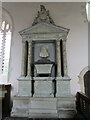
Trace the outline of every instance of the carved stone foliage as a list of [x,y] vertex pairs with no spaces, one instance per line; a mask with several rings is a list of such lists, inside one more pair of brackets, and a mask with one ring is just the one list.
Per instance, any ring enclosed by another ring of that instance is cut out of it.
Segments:
[[41,5],[40,6],[40,11],[38,11],[38,13],[32,25],[34,25],[40,22],[46,22],[54,24],[54,22],[52,18],[51,18],[49,14],[49,10],[46,10],[45,6]]

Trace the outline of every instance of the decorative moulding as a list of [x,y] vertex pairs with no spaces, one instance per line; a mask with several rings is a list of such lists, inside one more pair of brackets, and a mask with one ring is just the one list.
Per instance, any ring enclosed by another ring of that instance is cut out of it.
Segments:
[[38,11],[37,17],[35,19],[31,27],[29,27],[19,32],[19,33],[21,36],[26,35],[30,35],[28,36],[35,34],[33,35],[40,34],[55,34],[53,33],[58,34],[56,33],[61,34],[65,34],[66,37],[69,31],[69,29],[59,26],[55,25],[53,20],[52,19],[49,14],[49,11],[47,10],[46,9],[42,4],[41,7],[40,11]]

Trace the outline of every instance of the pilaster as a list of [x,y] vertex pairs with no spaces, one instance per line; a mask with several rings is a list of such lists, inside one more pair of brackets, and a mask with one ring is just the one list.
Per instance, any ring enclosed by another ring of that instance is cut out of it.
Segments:
[[57,57],[56,55],[57,61],[57,77],[60,77],[61,75],[61,64],[60,51],[60,40],[57,40],[56,43],[56,53]]
[[27,76],[27,77],[31,77],[31,69],[32,57],[32,41],[29,41],[28,44],[28,64],[27,73],[28,71]]
[[21,76],[19,77],[25,77],[25,74],[26,70],[25,72],[26,68],[26,42],[24,40],[22,43],[22,61],[21,72]]
[[66,40],[63,40],[62,44],[63,42],[63,57],[64,69],[64,75],[65,77],[68,76],[67,69],[67,60],[66,47]]

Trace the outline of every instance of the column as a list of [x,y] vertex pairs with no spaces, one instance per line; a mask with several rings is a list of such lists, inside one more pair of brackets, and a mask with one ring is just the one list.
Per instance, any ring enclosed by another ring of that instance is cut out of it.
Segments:
[[22,60],[21,73],[21,77],[25,77],[26,64],[26,59],[25,61],[26,55],[26,42],[24,40],[22,43]]
[[[22,49],[22,66],[21,77],[18,79],[19,81],[18,85],[19,83],[18,88],[18,95],[21,96],[32,96],[31,90],[32,92],[32,79],[27,76],[30,76],[31,74],[31,43],[26,44],[28,43],[26,41],[21,44],[23,44]],[[28,50],[27,48],[28,46]]]
[[28,44],[28,64],[27,73],[28,71],[27,76],[27,77],[31,77],[31,69],[32,57],[32,43],[31,40]]
[[56,53],[57,57],[56,55],[57,63],[57,77],[60,77],[61,75],[61,63],[60,50],[60,40],[57,40],[56,43]]
[[64,76],[67,76],[67,61],[66,48],[66,40],[63,40],[63,57],[64,69]]

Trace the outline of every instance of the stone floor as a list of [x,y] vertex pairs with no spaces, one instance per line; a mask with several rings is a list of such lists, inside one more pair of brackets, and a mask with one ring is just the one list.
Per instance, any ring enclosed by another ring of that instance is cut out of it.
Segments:
[[74,119],[69,119],[71,118],[68,119],[62,119],[56,118],[58,119],[52,118],[24,118],[20,117],[22,118],[11,117],[7,117],[1,120],[78,120],[73,118]]

